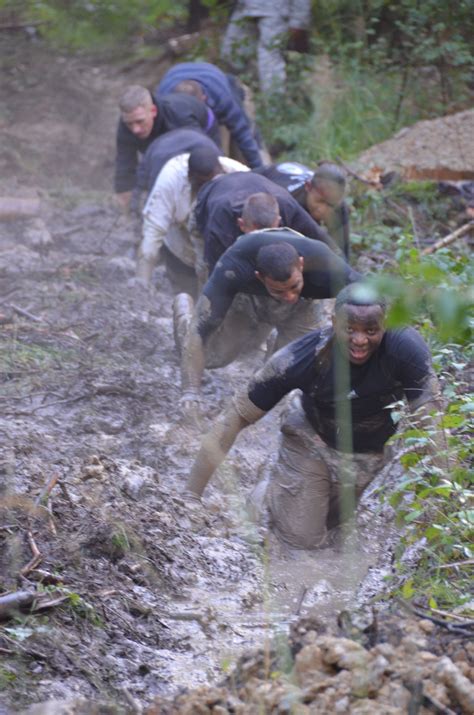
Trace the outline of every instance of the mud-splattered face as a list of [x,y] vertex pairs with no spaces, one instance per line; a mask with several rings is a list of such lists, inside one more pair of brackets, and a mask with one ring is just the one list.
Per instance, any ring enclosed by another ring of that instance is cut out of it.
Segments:
[[155,118],[157,114],[157,108],[153,103],[149,106],[139,106],[130,112],[122,113],[122,119],[130,131],[139,139],[147,139],[152,130]]
[[317,189],[312,185],[311,181],[307,181],[305,186],[306,188],[306,206],[312,218],[319,222],[327,223],[331,218],[334,211],[342,202],[344,195],[343,190],[333,182],[326,182]]
[[263,284],[271,297],[280,302],[294,304],[299,300],[304,283],[302,264],[302,260],[300,257],[300,265],[294,267],[290,277],[285,281],[278,281],[266,276],[260,274],[256,271],[256,275]]
[[355,305],[344,305],[333,319],[333,324],[337,340],[344,349],[350,362],[357,365],[366,363],[380,345],[385,331],[384,324],[384,313],[380,305],[359,306]]

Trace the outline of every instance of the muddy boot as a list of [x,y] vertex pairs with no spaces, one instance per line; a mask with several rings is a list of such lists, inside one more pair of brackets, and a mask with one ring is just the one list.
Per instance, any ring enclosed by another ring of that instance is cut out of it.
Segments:
[[151,284],[152,276],[154,268],[154,262],[141,256],[137,259],[136,278],[145,285],[148,286]]
[[173,328],[175,343],[179,354],[181,355],[186,335],[193,315],[194,305],[192,297],[186,293],[180,293],[174,298],[173,305]]

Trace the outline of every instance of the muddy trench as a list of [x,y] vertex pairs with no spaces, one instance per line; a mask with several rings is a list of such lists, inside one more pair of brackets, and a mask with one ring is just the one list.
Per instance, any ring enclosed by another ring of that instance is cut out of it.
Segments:
[[[1,194],[41,199],[41,218],[0,222],[0,565],[1,591],[38,590],[38,610],[2,623],[0,634],[0,713],[19,712],[30,704],[52,699],[104,698],[129,708],[131,698],[146,704],[158,695],[170,696],[182,689],[220,681],[243,652],[271,641],[302,617],[334,621],[339,612],[376,594],[390,570],[390,545],[395,538],[392,516],[373,493],[365,499],[356,531],[315,554],[285,552],[249,520],[246,497],[270,464],[276,452],[278,410],[262,419],[250,435],[243,433],[205,494],[205,511],[191,512],[180,497],[201,436],[233,391],[263,361],[261,352],[224,370],[208,371],[204,388],[206,412],[198,426],[183,423],[179,410],[179,359],[174,345],[171,315],[171,290],[162,265],[157,270],[157,290],[151,293],[131,282],[139,230],[135,220],[118,216],[110,198],[117,96],[122,85],[135,79],[151,83],[163,68],[146,65],[132,71],[120,65],[50,54],[41,46],[16,37],[14,44],[1,37],[5,54],[0,90],[8,99],[0,116]],[[28,569],[35,554],[29,534],[40,553],[37,565]],[[45,500],[40,495],[53,477],[55,485]]]

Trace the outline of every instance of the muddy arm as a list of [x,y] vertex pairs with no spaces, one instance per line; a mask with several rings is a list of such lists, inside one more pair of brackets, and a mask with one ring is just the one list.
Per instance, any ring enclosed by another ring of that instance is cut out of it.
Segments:
[[193,393],[197,395],[200,391],[201,384],[205,366],[205,354],[203,341],[193,321],[187,334],[183,350],[181,365],[181,377],[183,393]]
[[239,415],[236,409],[233,405],[220,415],[208,434],[203,439],[199,452],[191,470],[190,476],[185,490],[190,494],[200,497],[214,472],[224,459],[234,442],[239,432],[250,423]]

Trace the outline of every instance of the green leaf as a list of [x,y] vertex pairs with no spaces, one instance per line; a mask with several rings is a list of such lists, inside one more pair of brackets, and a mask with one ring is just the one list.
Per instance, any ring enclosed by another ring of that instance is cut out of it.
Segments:
[[434,524],[426,529],[425,533],[425,537],[429,540],[433,540],[439,538],[443,531],[443,529],[438,525]]
[[405,517],[405,522],[410,523],[414,521],[421,516],[423,512],[420,510],[415,510],[413,511],[408,513]]
[[422,456],[414,452],[410,452],[405,454],[400,457],[400,462],[403,467],[407,468],[415,466],[420,460]]
[[444,415],[441,419],[441,426],[446,429],[459,427],[464,424],[465,419],[462,415],[450,414],[448,415]]
[[431,596],[428,602],[429,607],[433,609],[437,609],[438,607],[436,600],[432,597]]
[[408,599],[409,599],[414,595],[413,580],[414,579],[408,579],[403,585],[402,590],[402,594],[403,598]]

